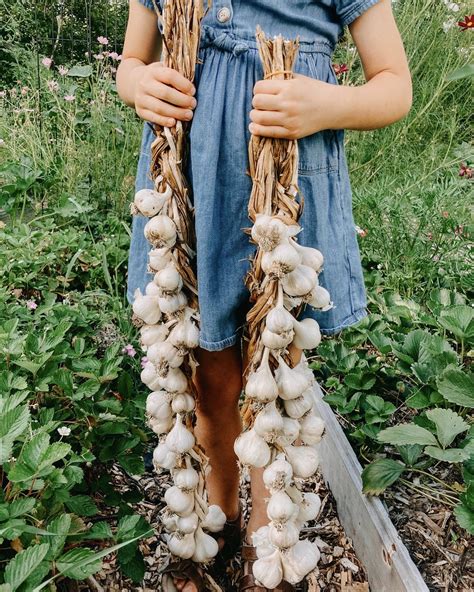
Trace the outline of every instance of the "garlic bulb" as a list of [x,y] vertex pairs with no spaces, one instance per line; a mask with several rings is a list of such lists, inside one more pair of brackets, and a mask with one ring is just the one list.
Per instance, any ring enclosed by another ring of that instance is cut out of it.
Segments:
[[177,470],[174,475],[174,484],[182,490],[188,492],[192,491],[196,489],[199,483],[199,475],[195,469],[191,467],[192,468],[181,469]]
[[179,516],[177,519],[176,526],[178,531],[183,534],[187,534],[194,533],[198,527],[199,521],[197,514],[193,512],[187,516]]
[[171,403],[171,398],[167,392],[163,391],[154,391],[149,394],[146,401],[146,410],[147,414],[155,418],[159,419],[163,419],[168,418],[172,416]]
[[180,414],[178,415],[174,426],[168,434],[165,441],[169,449],[177,454],[184,454],[193,448],[195,443],[194,435],[184,427]]
[[316,544],[307,540],[303,540],[297,542],[293,547],[282,553],[281,558],[283,569],[283,578],[292,585],[296,584],[305,578],[310,572],[316,568],[320,558],[320,552]]
[[265,328],[261,337],[263,345],[271,350],[280,350],[285,348],[292,342],[293,338],[293,331],[286,333],[274,333]]
[[317,284],[317,274],[312,268],[305,265],[299,264],[294,270],[283,277],[281,281],[283,289],[287,295],[298,297],[304,296],[310,292]]
[[145,295],[148,296],[153,296],[157,299],[161,294],[159,287],[153,282],[151,282],[146,285],[145,290]]
[[184,358],[176,348],[167,340],[165,341],[156,343],[150,346],[147,351],[147,359],[152,362],[155,366],[158,374],[165,376],[170,368],[176,368],[182,365]]
[[308,414],[301,420],[300,429],[300,437],[303,443],[309,445],[314,445],[320,442],[325,428],[325,424],[323,420],[319,417],[313,414]]
[[199,330],[195,324],[190,320],[183,321],[179,321],[172,329],[169,336],[169,340],[174,346],[180,350],[193,349],[199,345]]
[[285,448],[285,452],[292,467],[294,476],[304,478],[310,478],[316,471],[319,464],[319,457],[315,449],[310,446],[289,446]]
[[284,454],[279,454],[276,460],[265,469],[263,473],[263,480],[265,485],[270,492],[286,489],[291,483],[293,475],[293,470],[291,464],[285,460]]
[[287,241],[276,246],[272,251],[266,252],[263,254],[261,264],[263,271],[268,275],[272,275],[280,278],[292,271],[300,264],[301,258],[296,249]]
[[172,252],[170,248],[166,247],[162,247],[160,248],[152,249],[149,253],[149,265],[152,271],[158,272],[166,267],[172,260]]
[[219,550],[217,541],[211,536],[205,533],[201,528],[198,527],[194,535],[195,539],[195,551],[192,557],[192,560],[199,563],[206,563],[216,556]]
[[168,330],[165,324],[160,325],[143,325],[140,330],[140,342],[143,349],[147,351],[148,347],[154,344],[165,340],[168,334]]
[[296,544],[299,539],[299,529],[294,521],[289,521],[281,525],[275,525],[274,523],[270,523],[268,533],[271,544],[280,549],[286,549]]
[[188,387],[188,382],[185,374],[178,368],[171,368],[165,377],[159,377],[158,380],[162,388],[171,393],[185,393]]
[[133,213],[139,213],[147,217],[152,217],[157,215],[162,209],[164,205],[172,195],[171,188],[168,187],[163,193],[150,189],[142,189],[135,193]]
[[159,301],[156,296],[146,295],[142,295],[139,289],[137,289],[132,307],[134,314],[147,325],[154,325],[161,319],[161,311],[159,305]]
[[168,507],[171,511],[179,515],[184,516],[189,515],[192,511],[194,507],[194,498],[192,493],[186,492],[183,491],[176,486],[172,486],[166,490],[164,497]]
[[266,525],[261,527],[256,531],[252,532],[251,537],[252,543],[256,550],[256,554],[258,559],[269,556],[275,551],[275,547],[269,542],[268,532],[270,526]]
[[177,232],[176,227],[173,221],[170,217],[163,215],[157,215],[149,220],[144,229],[145,236],[150,243],[155,247],[172,247],[175,245],[177,237]]
[[190,559],[193,555],[196,547],[195,542],[194,533],[183,535],[179,533],[174,533],[169,536],[167,543],[168,547],[172,554],[183,559]]
[[264,251],[271,251],[281,243],[287,239],[289,234],[288,228],[283,221],[275,217],[268,216],[263,214],[258,214],[251,230],[251,234],[252,238],[259,246]]
[[171,408],[174,413],[179,414],[189,413],[193,411],[195,407],[195,399],[191,395],[184,393],[174,395],[171,404]]
[[148,360],[144,365],[140,375],[141,379],[143,383],[151,388],[151,384],[152,384],[157,380],[158,376],[155,367],[153,363]]
[[175,532],[177,529],[177,525],[179,517],[175,514],[171,513],[169,510],[165,510],[161,516],[161,520],[163,524],[165,529],[169,532]]
[[270,448],[263,438],[259,436],[253,428],[239,435],[234,444],[234,450],[241,463],[245,465],[249,465],[255,467],[262,467],[269,463],[270,457]]
[[219,506],[213,504],[208,507],[208,511],[202,524],[202,528],[214,533],[219,532],[224,528],[225,523],[227,519],[225,514]]
[[267,314],[265,322],[266,322],[266,327],[270,332],[279,334],[283,334],[292,332],[293,328],[294,321],[294,317],[281,305],[274,308]]
[[292,239],[290,239],[290,244],[296,249],[300,256],[302,260],[302,264],[312,268],[318,273],[321,272],[324,261],[322,253],[317,249],[300,245],[299,243]]
[[252,567],[253,574],[257,581],[257,583],[268,589],[274,589],[279,585],[283,577],[283,572],[280,552],[275,549],[271,554],[256,560]]
[[183,285],[183,281],[181,276],[177,270],[174,265],[170,264],[155,274],[153,282],[160,288],[162,295],[173,295],[177,293],[181,289]]
[[300,425],[299,420],[284,416],[283,419],[283,428],[280,434],[276,439],[276,443],[280,446],[284,447],[289,445],[293,443],[299,437],[300,431]]
[[257,415],[255,419],[254,426],[255,432],[267,442],[273,442],[280,433],[283,428],[283,419],[276,407],[275,402],[271,402],[266,405]]
[[249,375],[245,388],[245,392],[246,396],[259,402],[263,403],[270,402],[276,399],[278,395],[278,387],[269,365],[269,350],[265,349],[259,368]]
[[153,458],[153,462],[158,471],[159,467],[160,468],[168,469],[169,470],[175,467],[177,460],[177,455],[169,449],[167,445],[163,441],[154,449]]
[[318,322],[311,318],[306,318],[299,322],[295,319],[294,324],[294,345],[300,349],[314,349],[321,343],[321,334]]
[[284,401],[284,407],[286,412],[290,418],[299,419],[312,408],[312,401],[306,394],[302,394],[304,395],[294,399]]
[[184,292],[181,291],[176,293],[176,294],[158,297],[158,301],[161,312],[168,315],[176,312],[183,309],[187,304],[187,298]]
[[298,510],[297,506],[293,502],[286,492],[282,491],[276,491],[271,496],[267,508],[267,515],[274,524],[284,524],[290,520]]
[[279,391],[279,396],[286,401],[286,400],[295,399],[301,396],[309,387],[309,382],[307,376],[297,367],[290,369],[283,359],[284,358],[280,357],[278,367],[276,373],[276,379]]
[[303,524],[311,520],[316,519],[319,513],[321,506],[321,500],[319,496],[315,493],[311,492],[304,492],[303,495],[303,500],[300,504],[298,509],[297,522]]
[[315,286],[307,296],[305,299],[311,307],[325,311],[325,310],[329,310],[332,306],[329,293],[324,287],[320,286]]
[[153,432],[159,435],[168,432],[171,428],[173,424],[172,416],[161,418],[149,417],[148,423]]

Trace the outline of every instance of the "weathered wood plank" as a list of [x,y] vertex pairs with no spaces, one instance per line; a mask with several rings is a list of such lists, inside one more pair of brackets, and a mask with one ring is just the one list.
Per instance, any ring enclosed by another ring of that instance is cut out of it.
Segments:
[[380,499],[366,496],[362,493],[361,466],[331,408],[323,401],[321,388],[317,385],[314,391],[315,404],[317,412],[326,423],[326,433],[319,447],[321,471],[337,502],[338,515],[347,535],[352,539],[356,553],[367,570],[371,592],[427,592],[428,588],[409,554]]

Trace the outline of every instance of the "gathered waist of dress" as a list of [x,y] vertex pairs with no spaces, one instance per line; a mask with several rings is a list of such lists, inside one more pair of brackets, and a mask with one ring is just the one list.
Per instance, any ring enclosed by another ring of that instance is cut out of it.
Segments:
[[[257,43],[255,37],[239,35],[227,30],[225,31],[218,30],[211,26],[203,24],[201,36],[200,48],[204,49],[212,47],[231,53],[238,56],[250,50],[258,50]],[[330,43],[324,40],[306,41],[299,39],[299,53],[322,53],[331,57],[334,50]]]

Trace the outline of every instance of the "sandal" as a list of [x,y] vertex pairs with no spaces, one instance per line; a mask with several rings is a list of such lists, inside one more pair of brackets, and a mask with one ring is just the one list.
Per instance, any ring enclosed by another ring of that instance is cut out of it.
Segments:
[[206,586],[204,579],[199,570],[196,563],[189,559],[187,560],[177,560],[170,562],[161,570],[162,576],[162,588],[163,592],[178,592],[173,580],[176,579],[186,580],[192,583],[196,586],[198,592],[204,592],[209,589]]
[[241,546],[243,535],[242,510],[240,509],[238,516],[233,520],[228,520],[226,521],[222,530],[216,533],[208,533],[217,540],[223,539],[224,543],[216,555],[212,568],[214,574],[222,576],[226,571],[226,565],[230,560],[236,556]]
[[271,590],[258,584],[252,570],[253,563],[257,560],[257,556],[255,546],[243,543],[241,553],[242,561],[242,568],[243,572],[239,582],[239,592],[295,592],[295,588],[287,582],[283,581],[276,587]]

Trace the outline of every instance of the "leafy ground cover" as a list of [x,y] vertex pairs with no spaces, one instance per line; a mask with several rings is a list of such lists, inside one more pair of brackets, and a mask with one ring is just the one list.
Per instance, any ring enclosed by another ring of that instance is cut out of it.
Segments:
[[[145,474],[143,456],[155,437],[145,428],[144,405],[146,395],[138,378],[140,366],[136,336],[124,294],[130,221],[128,208],[139,150],[140,123],[118,100],[113,77],[120,58],[111,40],[102,35],[91,44],[91,61],[68,61],[67,52],[36,54],[30,49],[1,54],[9,69],[0,89],[2,116],[0,123],[0,458],[2,485],[0,504],[0,592],[59,589],[69,580],[85,580],[100,568],[101,559],[115,547],[120,568],[129,581],[141,582],[146,568],[138,543],[151,529],[137,510],[145,494],[140,486],[118,489],[110,468],[114,466],[129,477]],[[472,197],[474,157],[469,99],[473,80],[467,76],[472,58],[472,32],[456,23],[463,22],[468,5],[432,0],[397,1],[394,6],[413,72],[415,95],[413,110],[406,119],[385,130],[346,134],[355,210],[368,290],[370,316],[337,338],[327,339],[311,357],[314,371],[364,466],[364,486],[367,494],[382,494],[433,591],[470,589],[469,548],[474,527],[473,392],[472,364],[474,331],[472,300]],[[361,67],[348,37],[337,48],[334,67],[342,84],[355,84],[362,80]],[[431,536],[416,538],[422,519]]]

